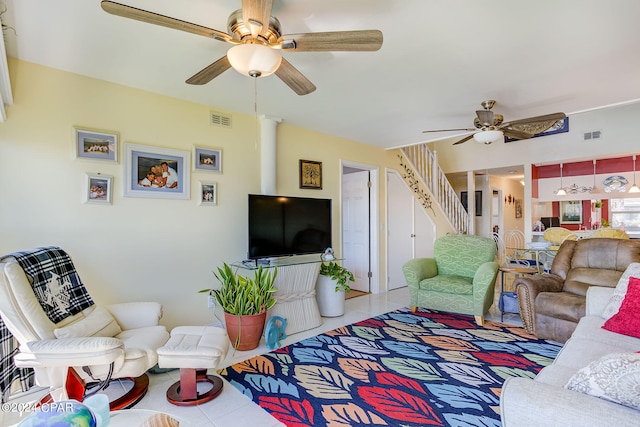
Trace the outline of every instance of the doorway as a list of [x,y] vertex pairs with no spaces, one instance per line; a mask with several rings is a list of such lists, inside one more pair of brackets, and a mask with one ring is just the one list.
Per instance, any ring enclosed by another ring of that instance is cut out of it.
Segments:
[[374,166],[352,162],[343,161],[341,168],[341,211],[342,251],[343,265],[354,274],[355,282],[350,284],[351,288],[357,291],[379,293],[378,240],[377,235],[378,213],[378,169]]
[[387,170],[387,219],[388,223],[387,232],[387,273],[388,277],[387,284],[388,290],[396,289],[402,287],[407,286],[402,267],[408,260],[419,257],[433,257],[433,247],[436,236],[436,228],[435,224],[420,204],[397,171]]

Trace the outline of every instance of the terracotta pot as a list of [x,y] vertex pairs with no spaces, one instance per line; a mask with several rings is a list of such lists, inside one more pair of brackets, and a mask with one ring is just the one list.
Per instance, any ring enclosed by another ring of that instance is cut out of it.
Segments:
[[257,348],[263,333],[266,317],[266,310],[256,315],[247,315],[239,316],[227,313],[224,313],[227,332],[232,346],[238,350],[249,350]]

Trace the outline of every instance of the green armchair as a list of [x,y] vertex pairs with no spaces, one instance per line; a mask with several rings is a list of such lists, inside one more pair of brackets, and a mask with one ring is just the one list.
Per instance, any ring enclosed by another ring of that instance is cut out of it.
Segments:
[[496,260],[496,244],[492,239],[471,235],[459,235],[445,236],[437,239],[434,244],[434,258],[417,258],[409,261],[403,265],[402,269],[409,288],[411,310],[415,312],[417,307],[463,314],[473,315],[478,325],[484,325],[484,314],[488,311],[494,300],[494,288],[499,266]]

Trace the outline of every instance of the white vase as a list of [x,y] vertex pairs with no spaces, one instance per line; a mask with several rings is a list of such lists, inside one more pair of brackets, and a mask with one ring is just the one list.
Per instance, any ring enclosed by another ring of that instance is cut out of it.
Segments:
[[344,315],[345,295],[344,290],[336,291],[336,281],[327,276],[319,275],[316,284],[316,297],[320,314],[322,317],[336,317]]

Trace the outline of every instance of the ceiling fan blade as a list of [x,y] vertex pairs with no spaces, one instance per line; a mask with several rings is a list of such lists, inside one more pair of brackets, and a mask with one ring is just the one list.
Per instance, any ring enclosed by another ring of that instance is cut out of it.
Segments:
[[560,113],[555,113],[522,119],[516,120],[505,123],[500,127],[507,127],[511,126],[531,123],[553,121],[554,123],[559,120],[563,120],[567,116],[563,113],[559,112]]
[[292,34],[282,36],[279,42],[281,48],[286,51],[374,51],[379,50],[382,45],[383,39],[382,31],[377,30],[357,30],[353,31],[323,32]]
[[298,70],[282,57],[282,61],[275,73],[283,82],[299,95],[305,95],[311,93],[316,90],[315,85],[310,81]]
[[206,84],[219,75],[231,67],[231,65],[228,60],[227,56],[224,56],[197,73],[185,81],[187,84],[200,85]]
[[245,24],[250,30],[253,37],[255,38],[262,33],[263,29],[268,29],[272,8],[272,0],[242,0],[242,19]]
[[143,22],[178,30],[226,42],[237,43],[227,33],[170,17],[140,9],[107,0],[102,0],[101,5],[102,9],[108,13],[114,15],[136,20]]
[[476,131],[477,129],[464,128],[461,128],[457,129],[451,129],[431,130],[425,130],[421,132],[423,133],[432,133],[439,132],[458,131]]
[[461,144],[473,138],[474,134],[471,134],[456,142],[451,145],[456,145]]
[[476,110],[476,114],[479,121],[482,126],[492,126],[494,123],[494,115],[493,111],[487,110]]
[[[527,139],[533,137],[533,135],[535,134],[524,131],[512,129],[502,129],[501,130],[507,138],[508,137],[515,139]],[[505,142],[510,142],[506,140],[505,138]]]

